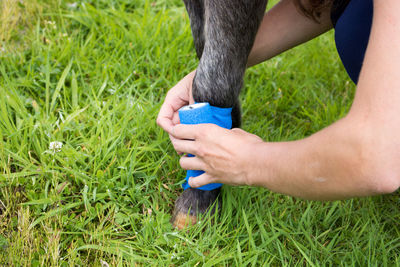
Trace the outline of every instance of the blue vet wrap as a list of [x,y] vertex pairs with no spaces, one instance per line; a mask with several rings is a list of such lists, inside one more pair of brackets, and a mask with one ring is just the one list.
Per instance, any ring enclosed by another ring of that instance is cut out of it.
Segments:
[[[232,120],[231,116],[232,108],[221,108],[212,106],[208,103],[195,103],[195,104],[183,107],[179,111],[180,123],[185,124],[194,124],[211,123],[227,129],[231,129],[232,125]],[[192,170],[188,170],[185,181],[182,186],[185,190],[190,187],[188,181],[190,177],[196,177],[204,173],[204,171]],[[198,188],[198,189],[208,191],[218,188],[223,185],[219,183],[211,183]],[[194,155],[188,154],[189,157],[194,157]]]

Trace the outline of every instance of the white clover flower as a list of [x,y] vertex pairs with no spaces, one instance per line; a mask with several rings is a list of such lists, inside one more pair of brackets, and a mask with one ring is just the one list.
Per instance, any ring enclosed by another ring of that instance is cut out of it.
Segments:
[[100,260],[101,266],[104,267],[109,267],[109,264],[105,261],[101,259]]
[[67,3],[68,8],[74,9],[78,7],[78,3],[76,2],[72,3]]
[[51,150],[53,152],[60,152],[63,145],[63,143],[58,141],[52,141],[54,142],[50,142],[49,146],[49,150]]

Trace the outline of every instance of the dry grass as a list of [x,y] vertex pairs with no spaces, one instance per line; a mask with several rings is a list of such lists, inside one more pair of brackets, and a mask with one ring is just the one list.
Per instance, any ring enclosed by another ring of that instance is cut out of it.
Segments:
[[38,0],[0,0],[0,50],[11,49],[16,45],[21,43],[9,42],[12,40],[19,40],[22,38],[17,38],[31,30],[33,26],[35,21],[42,13],[45,6],[41,0],[40,4]]

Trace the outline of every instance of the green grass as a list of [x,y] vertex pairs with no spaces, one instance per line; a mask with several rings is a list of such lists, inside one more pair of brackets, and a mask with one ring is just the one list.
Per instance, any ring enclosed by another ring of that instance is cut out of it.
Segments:
[[[1,27],[10,30],[0,44],[0,265],[23,266],[107,266],[156,265],[218,266],[227,265],[326,265],[387,266],[400,265],[400,194],[332,202],[312,202],[275,194],[261,188],[235,187],[225,186],[223,193],[223,208],[217,218],[202,218],[201,222],[185,231],[176,231],[169,223],[174,201],[181,192],[180,184],[184,176],[167,135],[156,126],[155,119],[166,91],[197,65],[187,16],[180,1],[106,0],[56,1],[36,0],[36,7],[19,5],[26,17],[12,27]],[[335,51],[332,31],[322,37],[248,70],[241,98],[243,106],[243,128],[269,141],[295,140],[310,135],[344,116],[350,107],[355,87],[349,80]],[[60,141],[64,145],[59,153],[48,148],[51,141]]]

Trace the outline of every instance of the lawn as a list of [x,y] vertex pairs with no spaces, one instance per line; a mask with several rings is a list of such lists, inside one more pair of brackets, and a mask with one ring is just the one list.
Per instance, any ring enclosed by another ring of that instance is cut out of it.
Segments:
[[[154,122],[166,92],[197,65],[188,19],[181,1],[113,0],[24,0],[2,0],[0,7],[0,266],[80,266],[185,265],[190,266],[275,265],[311,265],[400,266],[400,194],[331,202],[313,202],[276,194],[262,188],[223,186],[223,210],[215,217],[203,217],[199,223],[183,231],[174,230],[169,222],[174,202],[182,190],[180,186],[185,173],[178,165],[179,158],[170,143],[168,137]],[[344,116],[350,108],[355,90],[340,62],[334,46],[333,31],[319,38],[248,70],[241,96],[243,112],[243,129],[258,135],[267,141],[294,140],[308,136]],[[60,149],[50,143],[62,142]]]

